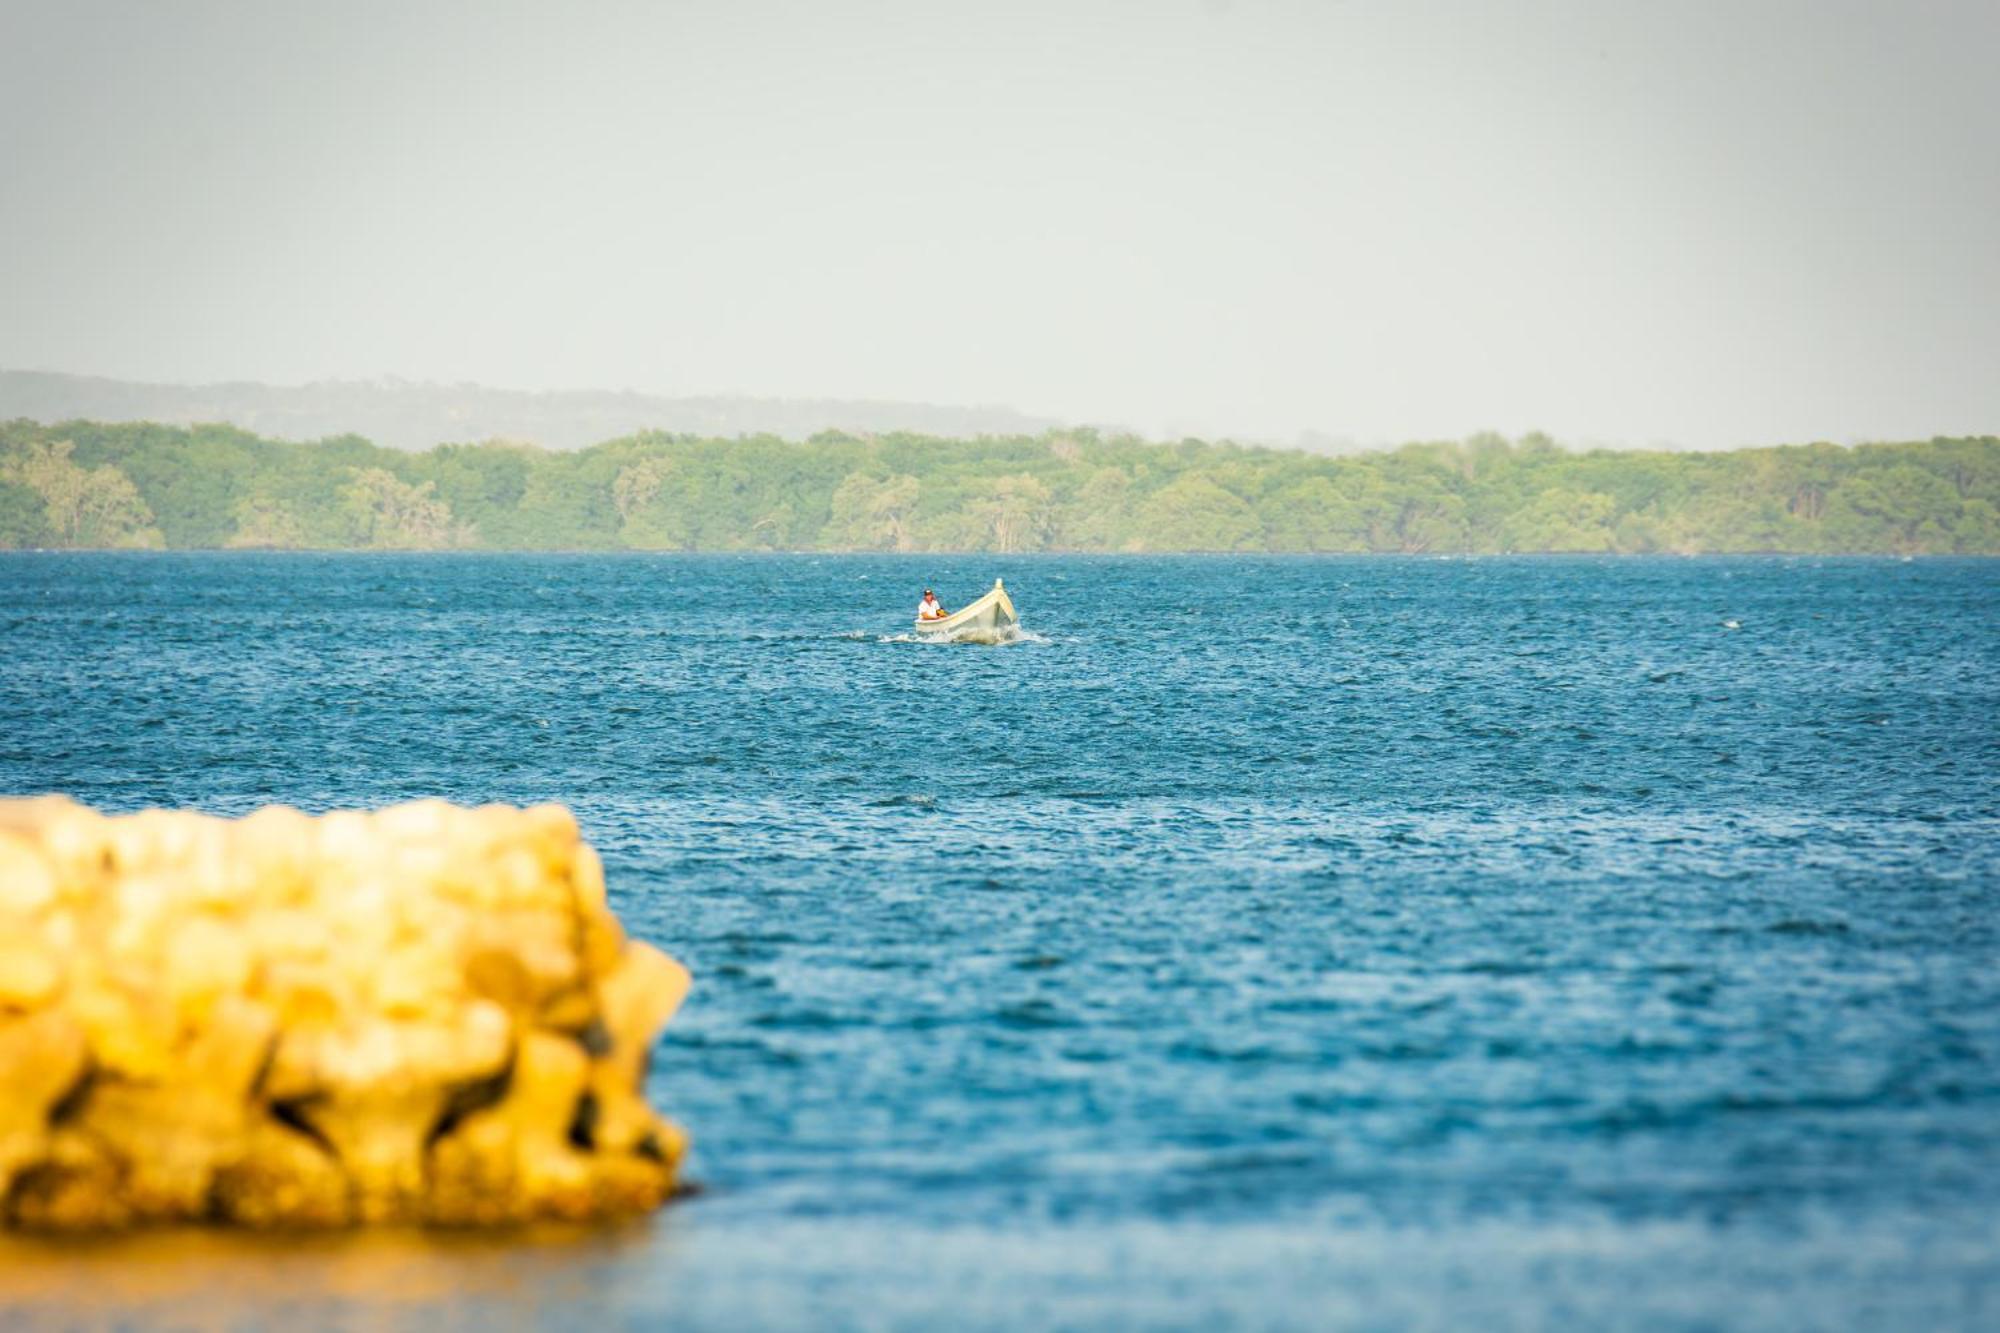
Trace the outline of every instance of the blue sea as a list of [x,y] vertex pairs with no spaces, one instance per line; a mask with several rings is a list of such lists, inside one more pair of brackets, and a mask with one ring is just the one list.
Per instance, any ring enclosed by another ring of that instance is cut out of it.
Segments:
[[[616,910],[694,970],[696,989],[656,1051],[650,1096],[692,1133],[695,1194],[639,1225],[583,1235],[236,1238],[181,1234],[87,1244],[9,1241],[0,1294],[15,1320],[286,1327],[1093,1328],[1989,1328],[2000,1325],[2000,562],[1884,559],[401,556],[238,554],[0,554],[0,793],[64,792],[107,809],[373,806],[414,797],[568,804],[607,860]],[[1029,633],[1006,646],[918,642],[907,631],[924,585],[959,606],[1004,576]]]

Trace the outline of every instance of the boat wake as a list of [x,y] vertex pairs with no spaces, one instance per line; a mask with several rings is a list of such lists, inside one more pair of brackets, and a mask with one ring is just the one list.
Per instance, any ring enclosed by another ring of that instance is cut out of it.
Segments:
[[1018,623],[1001,630],[971,628],[944,633],[927,633],[907,632],[876,637],[876,642],[886,644],[913,644],[936,645],[971,644],[986,646],[1004,646],[1023,643],[1047,644],[1052,641],[1032,631],[1024,629]]

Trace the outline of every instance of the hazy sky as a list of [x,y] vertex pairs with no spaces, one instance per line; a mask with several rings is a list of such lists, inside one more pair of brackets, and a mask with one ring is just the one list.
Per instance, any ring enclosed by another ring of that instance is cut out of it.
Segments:
[[1705,445],[2000,431],[2000,2],[1286,3],[1248,0],[562,4],[0,3],[0,366],[178,381],[398,376],[507,386],[987,402],[1150,430],[1289,437],[1306,428],[1368,441],[1540,428],[1572,440]]

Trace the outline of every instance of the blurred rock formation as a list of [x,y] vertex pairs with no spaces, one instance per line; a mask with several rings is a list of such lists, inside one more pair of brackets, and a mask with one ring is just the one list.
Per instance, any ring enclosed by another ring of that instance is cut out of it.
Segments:
[[647,1107],[641,1092],[651,1041],[687,993],[688,973],[658,950],[626,938],[606,903],[602,864],[561,807],[465,809],[434,801],[315,818],[276,806],[237,821],[162,810],[109,818],[61,797],[0,801],[0,1194],[11,1226],[77,1230],[172,1221],[318,1226],[381,1221],[470,1224],[611,1217],[656,1207],[672,1190],[685,1136]]

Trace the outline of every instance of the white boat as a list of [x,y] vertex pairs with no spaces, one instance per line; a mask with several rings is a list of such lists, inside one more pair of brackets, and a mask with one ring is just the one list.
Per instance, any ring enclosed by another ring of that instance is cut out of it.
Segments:
[[993,641],[1010,636],[1017,631],[1018,616],[1001,580],[996,578],[993,588],[980,598],[956,612],[936,619],[919,618],[914,622],[916,631],[922,634],[956,639]]

